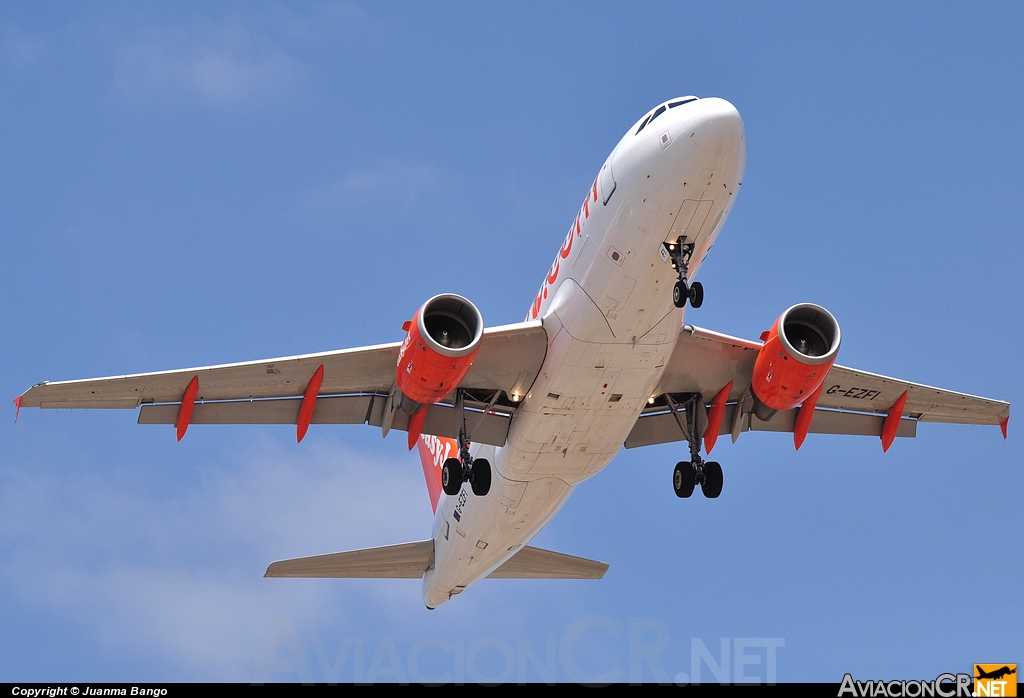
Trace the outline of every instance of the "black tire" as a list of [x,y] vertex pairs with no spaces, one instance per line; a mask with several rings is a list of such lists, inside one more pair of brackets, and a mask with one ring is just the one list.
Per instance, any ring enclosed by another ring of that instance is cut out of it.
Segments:
[[470,479],[471,487],[475,496],[486,496],[489,491],[491,483],[491,470],[489,462],[485,459],[476,459],[473,463]]
[[676,308],[683,308],[686,304],[689,293],[689,291],[685,283],[681,281],[677,281],[673,289],[673,301]]
[[449,458],[444,463],[442,467],[442,488],[446,495],[453,496],[459,493],[463,482],[462,473],[463,471],[461,462],[455,458]]
[[721,493],[723,486],[723,473],[720,464],[716,462],[708,462],[704,464],[704,480],[701,485],[704,496],[708,498],[717,498]]
[[703,288],[701,282],[695,282],[690,286],[689,293],[689,300],[692,308],[700,308],[703,302],[704,296]]
[[673,488],[677,497],[682,498],[687,498],[691,496],[694,490],[696,482],[696,475],[695,470],[690,462],[679,462],[676,466],[673,475]]

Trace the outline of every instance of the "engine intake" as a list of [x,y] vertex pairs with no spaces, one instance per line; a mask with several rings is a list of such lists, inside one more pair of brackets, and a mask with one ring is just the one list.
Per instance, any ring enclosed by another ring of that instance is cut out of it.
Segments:
[[803,303],[791,307],[781,314],[769,332],[755,362],[751,385],[754,398],[754,414],[763,421],[768,421],[777,411],[794,409],[820,387],[837,357],[841,339],[839,324],[827,310],[815,304]]
[[421,336],[435,352],[454,358],[466,356],[476,351],[482,338],[483,322],[480,312],[469,300],[455,294],[444,294],[433,297],[425,303],[418,315],[417,324]]
[[396,374],[396,382],[403,396],[402,408],[411,414],[419,410],[420,406],[434,403],[442,399],[458,386],[468,372],[479,349],[484,327],[482,316],[477,308],[467,299],[454,294],[441,294],[430,299],[418,310],[400,350]]

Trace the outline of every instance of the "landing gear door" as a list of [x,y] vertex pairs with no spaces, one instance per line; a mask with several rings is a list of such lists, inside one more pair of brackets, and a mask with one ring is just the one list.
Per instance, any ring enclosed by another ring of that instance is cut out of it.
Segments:
[[687,242],[694,243],[701,232],[715,202],[711,199],[698,200],[688,199],[683,201],[676,215],[666,238],[667,242],[674,242],[681,236],[686,237]]
[[613,172],[612,163],[614,153],[608,157],[601,170],[599,176],[599,191],[603,205],[607,205],[613,194],[616,187],[616,183]]

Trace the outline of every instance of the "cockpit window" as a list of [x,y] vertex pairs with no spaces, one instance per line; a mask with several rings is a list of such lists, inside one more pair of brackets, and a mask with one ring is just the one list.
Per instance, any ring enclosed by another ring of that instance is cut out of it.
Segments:
[[635,135],[640,133],[646,125],[652,122],[661,114],[666,110],[666,106],[663,105],[658,108],[638,129]]
[[644,120],[637,130],[635,135],[638,135],[647,125],[655,120],[659,116],[669,108],[672,108],[689,103],[698,99],[697,97],[688,97],[661,106],[654,111],[648,118]]

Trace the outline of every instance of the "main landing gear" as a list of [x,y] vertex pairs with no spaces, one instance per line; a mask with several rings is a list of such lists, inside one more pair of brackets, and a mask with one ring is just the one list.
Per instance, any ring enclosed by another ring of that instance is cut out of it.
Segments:
[[489,462],[485,459],[475,459],[469,454],[470,440],[467,434],[463,391],[459,389],[456,396],[456,406],[461,423],[459,438],[460,451],[458,458],[449,458],[442,465],[442,490],[451,497],[458,494],[464,482],[469,482],[474,496],[487,496],[491,483],[491,470]]
[[662,242],[662,246],[672,263],[673,268],[677,271],[679,278],[673,289],[673,301],[676,308],[684,308],[688,300],[692,308],[700,308],[703,302],[704,296],[703,288],[701,282],[688,283],[688,265],[694,249],[694,244],[685,242],[685,236],[680,236],[675,243]]
[[[689,498],[698,483],[705,498],[716,498],[721,494],[723,486],[723,473],[720,464],[712,461],[704,462],[700,455],[700,443],[707,425],[706,407],[703,398],[700,394],[692,395],[682,403],[678,403],[667,393],[665,398],[685,438],[689,445],[691,460],[677,463],[673,473],[673,489],[678,498]],[[686,408],[681,416],[679,407]]]
[[704,496],[708,498],[717,498],[721,493],[723,486],[723,472],[719,463],[698,461],[695,463],[683,461],[676,464],[673,476],[673,488],[677,497],[687,498],[692,495],[696,485],[699,481]]
[[474,494],[478,496],[485,496],[489,491],[491,480],[490,463],[485,459],[473,459],[467,455],[468,460],[461,461],[457,458],[450,458],[445,461],[442,468],[442,486],[445,493],[451,496],[458,494],[464,482],[468,481]]

